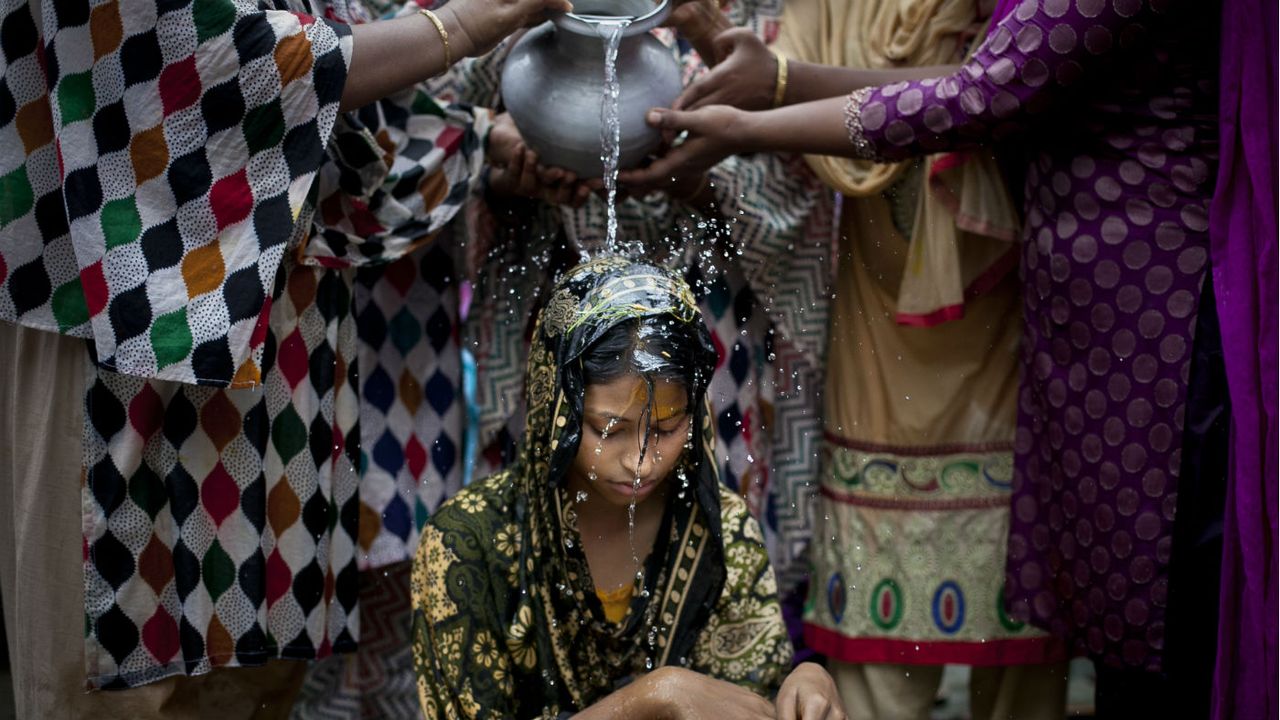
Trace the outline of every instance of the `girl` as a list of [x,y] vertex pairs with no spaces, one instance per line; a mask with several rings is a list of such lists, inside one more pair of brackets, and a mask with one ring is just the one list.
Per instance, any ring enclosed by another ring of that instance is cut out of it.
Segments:
[[[526,378],[527,425],[515,466],[467,489],[443,506],[424,531],[413,574],[415,651],[421,703],[428,718],[543,717],[579,712],[581,717],[775,717],[775,706],[763,698],[778,688],[792,653],[777,600],[775,580],[758,528],[741,499],[723,491],[716,478],[706,387],[717,358],[687,284],[657,266],[606,257],[575,268],[558,284],[535,329]],[[776,710],[783,718],[843,717],[833,685],[821,667],[804,664],[783,683]]]

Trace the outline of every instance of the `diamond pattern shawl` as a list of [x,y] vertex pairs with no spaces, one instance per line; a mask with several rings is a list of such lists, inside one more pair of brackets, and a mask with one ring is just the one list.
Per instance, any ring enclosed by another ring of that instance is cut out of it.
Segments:
[[195,3],[45,3],[5,0],[1,6],[5,63],[0,95],[0,131],[5,149],[0,170],[0,319],[93,339],[100,364],[126,374],[219,385],[257,382],[270,293],[277,271],[324,156],[336,120],[351,44],[345,24],[301,12],[302,8],[259,9],[258,4],[223,0]]
[[[88,338],[96,365],[86,398],[84,516],[87,676],[92,687],[129,687],[174,674],[198,674],[220,666],[261,664],[271,657],[312,658],[352,649],[359,633],[355,603],[360,520],[389,511],[395,491],[369,494],[377,508],[362,508],[356,319],[353,308],[355,270],[392,262],[426,245],[458,209],[478,171],[488,114],[439,104],[418,87],[348,114],[337,110],[350,53],[349,24],[370,19],[363,6],[352,2],[27,2],[3,0],[0,11],[0,319]],[[393,309],[397,272],[387,293],[372,274],[366,308]],[[414,430],[397,425],[390,436],[411,448]],[[408,504],[438,502],[425,482]]]

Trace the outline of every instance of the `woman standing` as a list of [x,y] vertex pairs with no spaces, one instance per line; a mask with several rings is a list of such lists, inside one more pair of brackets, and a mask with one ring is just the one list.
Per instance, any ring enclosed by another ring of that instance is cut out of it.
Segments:
[[[823,469],[810,549],[812,575],[804,625],[807,644],[830,658],[829,667],[852,714],[885,719],[928,719],[947,663],[970,665],[970,707],[974,718],[1061,718],[1065,711],[1065,650],[1042,632],[1009,618],[1003,607],[1003,572],[1008,525],[1017,385],[1018,302],[1015,239],[1019,220],[992,155],[974,151],[887,164],[815,155],[806,159],[822,179],[841,194],[838,272],[826,369]],[[792,60],[866,69],[925,67],[961,62],[969,44],[984,30],[986,16],[969,1],[794,0],[788,3],[777,48]]]
[[[1188,629],[1212,626],[1212,606],[1199,618],[1174,623],[1166,608],[1190,596],[1170,591],[1171,560],[1182,557],[1174,548],[1173,521],[1181,486],[1222,480],[1213,451],[1222,438],[1199,432],[1226,416],[1211,404],[1213,382],[1190,383],[1209,391],[1188,396],[1194,344],[1204,350],[1193,371],[1216,380],[1214,323],[1197,321],[1207,290],[1207,215],[1217,138],[1215,94],[1217,4],[1131,0],[1026,0],[998,25],[962,69],[930,78],[885,83],[884,76],[825,68],[798,68],[805,87],[861,88],[850,95],[758,114],[711,106],[689,113],[655,113],[654,121],[671,130],[689,130],[692,137],[668,157],[627,180],[649,182],[731,151],[774,149],[892,160],[989,144],[1020,145],[1027,155],[1022,263],[1024,320],[1008,568],[1008,601],[1013,617],[1032,622],[1101,664],[1099,712],[1110,711],[1109,677],[1144,679],[1145,711],[1188,693],[1197,705],[1208,704],[1205,677],[1177,680],[1179,662],[1202,655]],[[1190,456],[1212,459],[1197,472],[1186,472]]]
[[[19,716],[42,717],[274,716],[287,712],[306,666],[301,661],[354,650],[358,638],[359,536],[368,526],[359,495],[359,370],[352,294],[356,268],[390,262],[426,244],[453,217],[481,165],[488,114],[433,101],[418,83],[568,2],[462,0],[436,12],[404,7],[399,18],[374,23],[366,6],[355,2],[56,3],[0,1],[0,132],[4,136],[0,183],[0,511],[10,532],[0,564]],[[125,692],[84,694],[85,687]]]

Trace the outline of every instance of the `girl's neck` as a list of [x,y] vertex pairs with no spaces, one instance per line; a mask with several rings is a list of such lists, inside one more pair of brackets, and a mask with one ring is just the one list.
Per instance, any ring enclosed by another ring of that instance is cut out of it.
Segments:
[[[667,507],[668,483],[662,483],[644,501],[636,506],[633,519],[627,506],[615,505],[597,494],[584,481],[581,485],[570,481],[570,500],[574,505],[581,544],[596,587],[611,590],[621,586],[633,580],[652,550]],[[584,491],[586,500],[578,501]]]
[[668,482],[661,483],[644,501],[635,505],[634,516],[628,506],[615,504],[605,499],[584,481],[585,488],[570,482],[570,494],[578,519],[578,527],[584,542],[590,542],[589,536],[596,538],[607,538],[617,536],[627,536],[632,530],[632,520],[638,526],[654,521],[660,522],[667,505]]

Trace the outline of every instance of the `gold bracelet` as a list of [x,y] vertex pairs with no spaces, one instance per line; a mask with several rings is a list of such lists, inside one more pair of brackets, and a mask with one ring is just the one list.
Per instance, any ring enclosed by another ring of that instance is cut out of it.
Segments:
[[774,53],[777,63],[777,72],[773,102],[773,107],[776,108],[782,105],[785,95],[788,73],[788,62],[786,57],[775,52]]
[[435,13],[428,9],[420,9],[418,12],[428,18],[435,27],[439,34],[442,41],[445,61],[445,70],[447,70],[453,65],[448,33],[442,22]]

